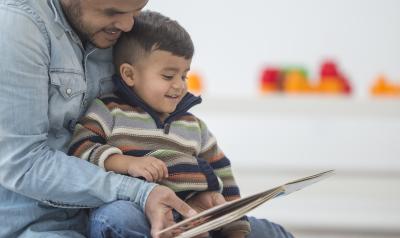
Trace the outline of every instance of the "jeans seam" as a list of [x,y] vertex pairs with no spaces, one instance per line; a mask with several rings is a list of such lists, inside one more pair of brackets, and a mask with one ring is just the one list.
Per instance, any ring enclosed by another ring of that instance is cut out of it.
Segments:
[[111,230],[118,235],[118,237],[124,238],[123,237],[122,232],[119,230],[113,227],[107,220],[108,219],[97,218],[92,219],[96,222],[98,222],[105,226],[109,229]]

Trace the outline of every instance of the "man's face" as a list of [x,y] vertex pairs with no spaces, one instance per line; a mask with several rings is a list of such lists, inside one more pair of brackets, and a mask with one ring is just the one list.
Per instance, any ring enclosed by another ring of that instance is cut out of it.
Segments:
[[62,0],[61,3],[66,16],[71,25],[79,36],[82,41],[89,41],[98,48],[108,48],[115,44],[122,32],[127,32],[131,30],[134,23],[134,19],[148,2],[148,0]]

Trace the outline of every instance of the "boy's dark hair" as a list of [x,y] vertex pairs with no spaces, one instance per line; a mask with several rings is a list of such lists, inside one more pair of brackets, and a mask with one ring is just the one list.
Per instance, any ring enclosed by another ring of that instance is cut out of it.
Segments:
[[116,69],[116,73],[119,74],[119,68],[123,63],[127,63],[131,64],[135,63],[137,59],[144,56],[154,50],[162,50],[167,51],[177,56],[183,57],[186,59],[192,59],[194,52],[194,46],[190,36],[186,30],[175,21],[157,12],[147,10],[140,13],[135,19],[134,26],[130,32],[123,33],[114,47],[114,65]]

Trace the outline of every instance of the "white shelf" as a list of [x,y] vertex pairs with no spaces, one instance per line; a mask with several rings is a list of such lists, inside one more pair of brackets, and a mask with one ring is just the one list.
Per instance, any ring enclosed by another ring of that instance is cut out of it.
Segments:
[[245,97],[237,98],[205,98],[203,103],[191,110],[206,122],[217,138],[222,148],[235,163],[242,167],[252,168],[254,163],[258,165],[257,169],[264,168],[291,169],[318,169],[333,168],[355,172],[395,173],[400,172],[400,148],[398,144],[400,140],[400,100],[379,99],[357,100],[351,98],[329,97]]
[[231,97],[219,98],[205,97],[202,104],[193,108],[192,112],[204,120],[217,139],[222,149],[231,161],[243,194],[249,194],[303,176],[329,169],[336,169],[337,175],[311,187],[264,205],[252,212],[259,217],[265,217],[292,229],[293,233],[304,231],[319,232],[318,237],[327,237],[337,231],[342,237],[400,237],[400,187],[400,100],[390,99],[371,99],[359,100],[347,97],[271,96],[269,97]]
[[281,115],[310,116],[333,116],[338,118],[347,117],[369,117],[363,119],[376,118],[400,118],[400,98],[381,97],[360,99],[347,96],[299,95],[281,95],[238,96],[216,97],[204,95],[202,104],[194,109],[202,112],[223,113],[232,113],[241,112],[261,115],[265,114],[270,117],[275,117]]

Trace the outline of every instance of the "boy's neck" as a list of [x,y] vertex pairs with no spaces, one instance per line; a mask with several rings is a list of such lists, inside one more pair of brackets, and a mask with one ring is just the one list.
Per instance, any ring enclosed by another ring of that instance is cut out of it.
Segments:
[[168,118],[170,114],[166,113],[161,113],[157,112],[158,116],[159,119],[161,123],[164,123],[165,119],[167,119]]

